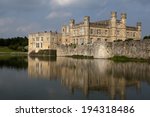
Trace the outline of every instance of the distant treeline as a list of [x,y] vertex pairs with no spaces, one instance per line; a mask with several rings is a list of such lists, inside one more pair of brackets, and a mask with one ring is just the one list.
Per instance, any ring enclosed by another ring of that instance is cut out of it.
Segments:
[[143,40],[144,39],[150,39],[150,35],[148,36],[144,36]]
[[28,38],[26,37],[15,37],[13,38],[0,38],[0,46],[3,47],[7,47],[14,50],[21,51],[27,51],[28,42]]

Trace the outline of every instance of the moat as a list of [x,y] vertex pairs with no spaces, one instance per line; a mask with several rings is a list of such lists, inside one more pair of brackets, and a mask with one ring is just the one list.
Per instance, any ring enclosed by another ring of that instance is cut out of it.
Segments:
[[7,99],[14,100],[75,100],[112,100],[110,99],[139,100],[150,99],[150,64],[145,62],[146,63],[134,62],[115,62],[110,60],[102,59],[76,59],[64,57],[53,58],[47,57],[28,57],[4,56],[0,56],[0,99],[7,100]]

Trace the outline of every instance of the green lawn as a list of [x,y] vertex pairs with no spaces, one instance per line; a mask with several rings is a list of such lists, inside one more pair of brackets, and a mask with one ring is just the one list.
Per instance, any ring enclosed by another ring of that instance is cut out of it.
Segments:
[[10,49],[7,47],[0,47],[0,52],[17,52],[14,50]]

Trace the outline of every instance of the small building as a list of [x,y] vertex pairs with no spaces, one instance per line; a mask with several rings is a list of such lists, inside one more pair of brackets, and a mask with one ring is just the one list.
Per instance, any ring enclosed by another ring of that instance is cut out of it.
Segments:
[[120,40],[124,40],[128,39],[139,40],[141,39],[141,24],[139,21],[136,26],[127,26],[126,23],[127,16],[126,13],[121,13],[121,18],[119,21],[117,18],[117,12],[111,12],[111,18],[108,20],[92,22],[91,23],[90,18],[89,16],[85,16],[82,22],[76,24],[74,19],[71,19],[69,23],[69,25],[64,25],[62,28],[62,44],[66,45],[73,44],[81,45],[86,44],[91,44],[96,41],[99,40],[103,40],[113,42],[111,41]]
[[34,52],[36,53],[40,50],[44,50],[55,49],[55,45],[61,44],[61,33],[53,32],[52,31],[48,32],[44,31],[46,32],[31,33],[28,35],[29,40],[29,44],[28,49],[29,50],[28,53]]

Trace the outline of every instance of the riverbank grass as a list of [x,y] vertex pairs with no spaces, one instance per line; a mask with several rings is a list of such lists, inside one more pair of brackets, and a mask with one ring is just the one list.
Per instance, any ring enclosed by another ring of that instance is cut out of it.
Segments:
[[1,47],[0,45],[0,56],[27,56],[28,53],[26,52],[22,52],[10,49],[11,48],[5,47]]
[[0,52],[3,53],[8,52],[6,53],[15,52],[17,51],[10,49],[7,47],[1,47],[0,45]]
[[76,59],[94,59],[94,57],[92,56],[80,55],[72,55],[70,56],[66,56],[64,57],[68,57]]
[[150,62],[150,59],[146,59],[138,58],[131,58],[124,56],[115,56],[111,58],[108,59],[115,61],[116,62]]

